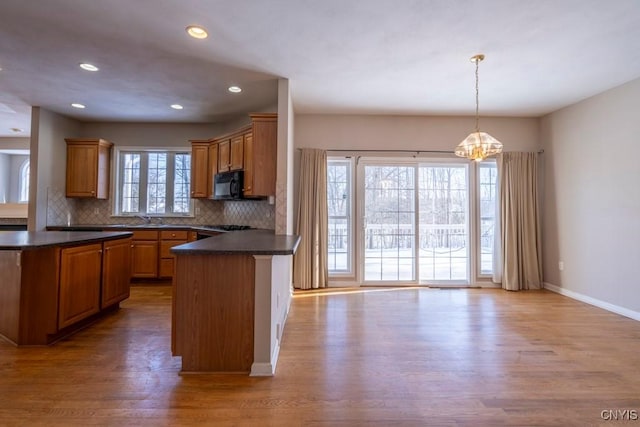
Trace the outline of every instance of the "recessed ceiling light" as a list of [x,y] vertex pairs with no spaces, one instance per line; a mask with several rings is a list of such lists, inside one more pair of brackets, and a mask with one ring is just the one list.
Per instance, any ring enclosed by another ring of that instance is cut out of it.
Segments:
[[233,85],[235,86],[230,86],[228,89],[229,92],[235,93],[239,93],[243,90],[238,86]]
[[204,39],[208,37],[208,33],[207,32],[203,27],[195,25],[191,25],[187,27],[186,26],[186,30],[189,35],[194,38],[200,39]]
[[178,110],[182,110],[183,108],[183,106],[179,104],[173,104],[172,103],[171,108]]
[[82,104],[78,103],[72,103],[71,106],[75,108],[82,109],[86,108],[86,106]]
[[99,70],[100,69],[96,66],[92,64],[88,63],[80,63],[79,66],[84,70],[94,72]]
[[15,128],[11,128],[10,130],[15,133],[20,133],[24,131],[23,129],[17,128],[13,127]]

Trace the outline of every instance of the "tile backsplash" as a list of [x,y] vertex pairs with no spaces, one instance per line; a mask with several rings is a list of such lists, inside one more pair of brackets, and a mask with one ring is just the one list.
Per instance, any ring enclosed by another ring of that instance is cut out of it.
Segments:
[[[228,224],[247,225],[254,228],[275,229],[275,205],[270,205],[267,200],[216,201],[205,199],[194,199],[195,217],[152,218],[152,223],[159,223],[183,225],[207,225]],[[86,199],[66,199],[64,190],[56,189],[51,189],[48,193],[47,222],[48,226],[100,224],[125,224],[138,225],[143,222],[139,217],[112,217],[112,202],[108,200]]]

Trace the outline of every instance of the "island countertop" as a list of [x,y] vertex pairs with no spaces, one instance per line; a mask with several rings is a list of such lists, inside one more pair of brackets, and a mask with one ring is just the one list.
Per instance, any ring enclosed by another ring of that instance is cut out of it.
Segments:
[[233,231],[171,248],[171,252],[176,255],[218,254],[222,255],[227,254],[279,255],[293,255],[298,247],[300,240],[300,236],[294,235],[277,235],[271,230],[245,230],[241,231]]
[[8,231],[6,232],[0,232],[0,250],[21,250],[57,246],[63,246],[105,241],[133,236],[131,232],[99,232],[39,231],[34,232],[26,231]]

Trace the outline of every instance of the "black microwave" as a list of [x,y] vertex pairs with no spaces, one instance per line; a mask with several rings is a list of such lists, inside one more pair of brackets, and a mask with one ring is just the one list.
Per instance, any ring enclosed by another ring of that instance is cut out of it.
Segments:
[[215,174],[213,182],[213,200],[227,200],[242,199],[243,195],[243,171],[235,171],[231,172],[226,172]]

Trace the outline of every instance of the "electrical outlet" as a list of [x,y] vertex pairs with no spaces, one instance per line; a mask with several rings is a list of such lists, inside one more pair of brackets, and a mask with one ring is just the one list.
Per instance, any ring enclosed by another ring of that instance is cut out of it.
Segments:
[[95,207],[97,208],[94,208],[94,213],[95,215],[99,215],[99,208]]
[[562,271],[564,270],[564,263],[563,261],[559,261],[558,266],[559,270]]

